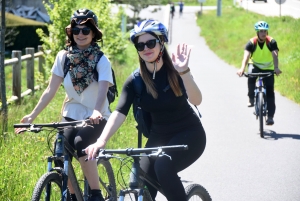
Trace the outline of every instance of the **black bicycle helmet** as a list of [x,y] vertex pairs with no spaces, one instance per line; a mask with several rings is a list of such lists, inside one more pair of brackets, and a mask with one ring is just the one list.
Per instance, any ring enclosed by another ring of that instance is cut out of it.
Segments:
[[96,15],[95,15],[93,11],[86,9],[78,9],[80,10],[76,10],[71,17],[70,22],[70,24],[73,20],[77,23],[75,24],[81,24],[81,21],[87,21],[88,18],[93,19],[94,22],[97,27],[98,27],[98,19]]
[[85,24],[85,23],[89,21],[94,27],[96,31],[95,36],[96,40],[101,40],[102,38],[102,31],[99,29],[98,24],[98,19],[94,12],[92,10],[86,9],[77,9],[72,15],[70,19],[70,23],[66,28],[66,32],[69,38],[71,38],[71,28],[77,25]]

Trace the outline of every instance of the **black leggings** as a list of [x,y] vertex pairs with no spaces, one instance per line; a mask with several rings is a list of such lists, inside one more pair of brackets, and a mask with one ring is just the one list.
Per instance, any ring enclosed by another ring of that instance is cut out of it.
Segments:
[[[166,152],[170,157],[171,155],[172,160],[168,157],[162,157],[155,159],[150,159],[146,157],[142,157],[140,163],[143,170],[154,179],[156,179],[160,184],[163,190],[168,201],[186,201],[185,191],[182,183],[177,173],[183,170],[189,166],[197,160],[201,156],[204,151],[206,144],[206,137],[205,132],[202,125],[195,127],[191,127],[185,130],[178,132],[174,135],[170,137],[164,138],[159,139],[150,137],[147,142],[146,147],[152,147],[172,145],[188,145],[188,150],[184,151],[180,151]],[[157,194],[157,190],[150,185],[146,184],[150,192],[152,198],[154,201]]]
[[[275,113],[276,107],[275,102],[274,83],[274,76],[264,77],[263,81],[266,88],[267,105],[268,115],[268,116],[273,117]],[[256,81],[256,78],[248,78],[248,93],[249,99],[254,99],[255,93],[254,93]],[[274,70],[262,70],[256,67],[251,64],[249,64],[248,67],[248,72],[251,73],[257,73],[261,72],[263,73],[270,72],[274,72]]]
[[[76,128],[69,128],[64,130],[64,134],[65,138],[74,150],[75,149],[79,158],[86,155],[87,154],[82,153],[82,149],[84,149],[90,145],[91,144],[95,143],[100,136],[105,126],[107,121],[104,119],[97,124],[90,125],[86,127],[78,129]],[[64,118],[67,120],[72,120],[69,118]]]

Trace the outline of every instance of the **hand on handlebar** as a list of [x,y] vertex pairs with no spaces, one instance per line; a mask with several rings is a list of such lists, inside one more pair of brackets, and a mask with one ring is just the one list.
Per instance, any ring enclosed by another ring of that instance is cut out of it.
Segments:
[[237,71],[237,75],[240,77],[244,74],[244,70],[240,69]]
[[[21,120],[20,122],[23,123],[32,123],[33,119],[30,115],[25,115]],[[24,128],[15,128],[15,133],[18,134],[19,134],[26,131],[28,129]]]
[[97,157],[99,150],[104,148],[106,143],[105,142],[101,140],[97,140],[95,143],[90,145],[84,150],[87,155],[87,159],[89,160],[93,160]]
[[277,76],[283,72],[278,68],[275,68],[274,71],[275,72]]
[[92,115],[91,115],[89,119],[91,124],[99,124],[99,123],[103,118],[102,114],[97,110],[94,110]]

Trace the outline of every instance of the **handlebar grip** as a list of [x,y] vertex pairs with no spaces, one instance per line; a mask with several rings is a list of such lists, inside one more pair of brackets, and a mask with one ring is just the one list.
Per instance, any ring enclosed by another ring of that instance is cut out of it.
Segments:
[[28,128],[32,125],[29,123],[24,123],[20,124],[14,124],[14,128]]

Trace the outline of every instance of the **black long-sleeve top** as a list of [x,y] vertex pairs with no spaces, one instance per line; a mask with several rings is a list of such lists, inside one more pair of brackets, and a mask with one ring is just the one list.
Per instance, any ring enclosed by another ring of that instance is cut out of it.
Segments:
[[[169,85],[167,75],[167,69],[163,66],[158,72],[157,70],[154,81],[155,85],[158,95],[157,99],[154,99],[151,94],[148,94],[145,88],[142,92],[140,105],[145,111],[150,112],[152,120],[151,135],[173,135],[177,132],[191,127],[201,125],[200,121],[197,115],[191,107],[186,98],[186,94],[185,90],[183,90],[183,95],[179,97],[176,97],[170,86],[168,90],[164,91],[167,87]],[[122,91],[116,110],[123,114],[127,116],[128,112],[129,111],[135,97],[135,94],[132,75],[127,78],[124,84]],[[179,75],[179,81],[181,88],[184,89],[183,82]]]

